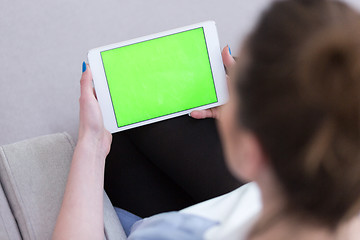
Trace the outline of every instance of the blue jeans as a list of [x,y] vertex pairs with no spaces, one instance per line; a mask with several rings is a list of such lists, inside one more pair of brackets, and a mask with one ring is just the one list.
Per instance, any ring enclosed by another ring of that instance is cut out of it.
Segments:
[[139,217],[125,210],[115,207],[114,208],[120,221],[125,232],[126,236],[129,236],[131,229],[131,228],[135,222],[142,219],[142,218]]

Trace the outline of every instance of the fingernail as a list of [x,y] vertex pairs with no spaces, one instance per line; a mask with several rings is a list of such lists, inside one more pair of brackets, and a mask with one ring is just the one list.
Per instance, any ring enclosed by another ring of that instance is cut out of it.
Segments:
[[228,46],[229,54],[231,55],[232,54],[231,51],[229,44]]
[[187,115],[191,117],[191,113],[190,113]]
[[83,61],[82,68],[82,72],[85,72],[87,67],[85,61]]

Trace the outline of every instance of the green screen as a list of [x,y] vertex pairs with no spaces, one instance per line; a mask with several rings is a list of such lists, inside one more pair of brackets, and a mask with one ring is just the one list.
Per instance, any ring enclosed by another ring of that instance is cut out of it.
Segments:
[[118,127],[120,127],[193,108],[217,102],[217,99],[203,28],[198,28],[191,30],[182,32],[146,41],[101,52],[104,67],[112,102]]

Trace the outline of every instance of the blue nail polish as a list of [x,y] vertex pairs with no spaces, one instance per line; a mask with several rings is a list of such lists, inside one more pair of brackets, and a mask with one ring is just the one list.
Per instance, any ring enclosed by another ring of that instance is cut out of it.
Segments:
[[228,47],[230,56],[232,54],[231,51],[229,44]]
[[85,60],[82,65],[82,72],[85,72],[87,67],[86,66]]

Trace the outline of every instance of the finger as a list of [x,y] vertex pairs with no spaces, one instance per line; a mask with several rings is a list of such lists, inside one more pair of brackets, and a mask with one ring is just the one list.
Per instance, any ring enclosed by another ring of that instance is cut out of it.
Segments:
[[81,85],[81,95],[84,96],[94,96],[92,82],[92,75],[90,70],[89,65],[86,64],[86,69],[83,73],[80,81]]
[[228,69],[235,64],[235,62],[234,58],[230,55],[229,48],[227,45],[224,49],[223,47],[222,54],[222,56],[223,62],[227,70]]
[[190,116],[196,119],[212,118],[214,117],[213,115],[213,111],[211,109],[208,109],[204,110],[196,110],[190,113]]

